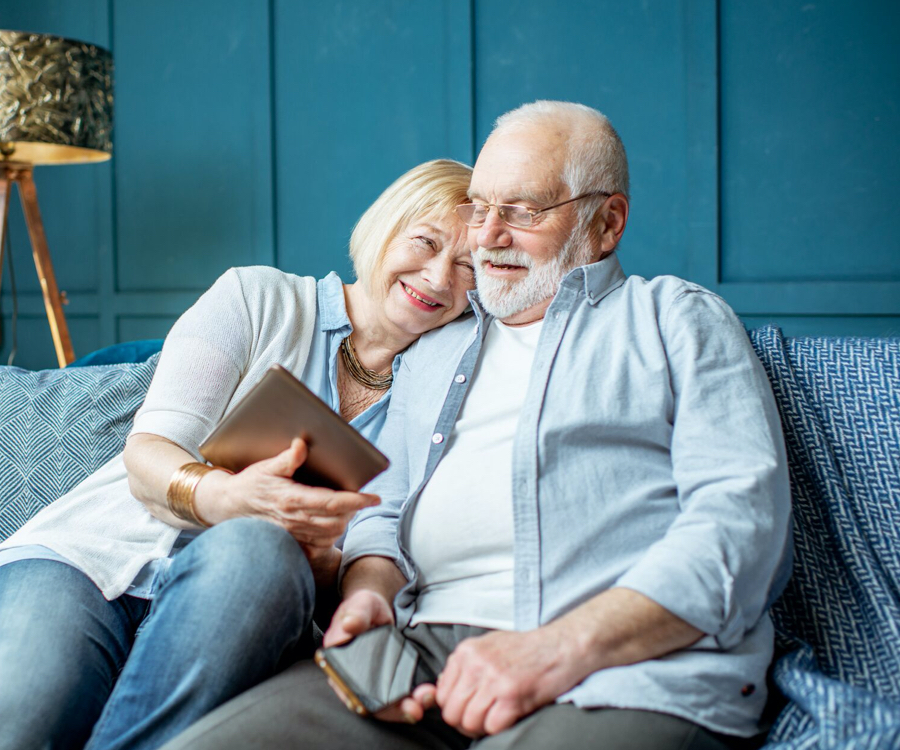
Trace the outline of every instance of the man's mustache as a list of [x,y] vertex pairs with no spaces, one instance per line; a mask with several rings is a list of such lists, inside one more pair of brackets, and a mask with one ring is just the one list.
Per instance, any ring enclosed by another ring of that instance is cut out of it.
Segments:
[[488,262],[497,265],[510,265],[519,266],[530,269],[534,266],[534,261],[532,257],[526,253],[521,251],[507,249],[489,250],[481,247],[477,247],[473,254],[474,258],[481,264]]

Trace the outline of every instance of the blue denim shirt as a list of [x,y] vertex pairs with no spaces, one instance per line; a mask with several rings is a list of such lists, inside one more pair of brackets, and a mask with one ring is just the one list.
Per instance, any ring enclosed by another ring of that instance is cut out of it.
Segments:
[[[512,473],[514,529],[514,618],[516,630],[536,629],[613,586],[639,591],[708,635],[691,647],[654,660],[597,671],[557,700],[586,707],[611,706],[659,711],[684,717],[719,732],[753,735],[766,698],[765,678],[773,647],[773,627],[766,611],[781,561],[789,560],[790,493],[781,426],[768,381],[739,320],[721,298],[702,288],[673,277],[625,278],[615,254],[600,262],[570,271],[547,311],[514,441]],[[404,546],[418,496],[440,459],[467,390],[489,321],[472,296],[474,313],[420,339],[400,362],[380,445],[393,467],[366,488],[381,495],[383,504],[358,515],[345,540],[343,569],[363,555],[392,557],[410,581],[394,601],[399,626],[407,625],[416,607],[416,568]]]

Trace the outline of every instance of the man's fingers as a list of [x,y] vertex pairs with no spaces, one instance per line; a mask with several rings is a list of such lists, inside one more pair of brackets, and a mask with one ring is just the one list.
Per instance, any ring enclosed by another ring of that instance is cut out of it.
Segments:
[[340,625],[344,631],[354,636],[359,635],[372,628],[372,619],[368,612],[352,611],[343,615],[340,620]]
[[454,687],[459,674],[459,670],[456,660],[450,658],[447,662],[444,669],[438,677],[436,684],[436,703],[443,708]]
[[448,724],[457,728],[461,728],[462,718],[469,702],[475,693],[477,685],[476,681],[461,675],[454,683],[451,689],[442,685],[442,679],[438,684],[437,702],[440,706],[443,720]]
[[484,718],[483,722],[484,734],[493,735],[512,727],[523,715],[516,708],[513,704],[508,701],[495,701],[489,708]]
[[330,626],[323,639],[323,644],[326,648],[340,645],[349,641],[367,630],[371,627],[369,619],[358,613],[354,612],[341,614],[339,609],[334,617]]
[[376,622],[377,616],[369,602],[357,602],[342,604],[335,613],[328,631],[325,635],[323,643],[328,647],[342,644],[382,623]]
[[412,697],[408,697],[401,700],[399,704],[402,719],[405,723],[414,724],[422,720],[425,710],[418,700]]
[[389,603],[379,594],[366,590],[360,590],[348,597],[338,608],[324,637],[324,643],[326,647],[339,644],[374,627],[393,623],[393,614]]
[[436,689],[435,685],[428,683],[423,683],[415,688],[411,696],[419,702],[426,711],[436,706]]
[[398,704],[389,707],[377,713],[376,718],[384,721],[414,724],[422,720],[426,711],[434,706],[433,696],[434,685],[424,684],[417,687],[411,695],[401,700]]
[[495,701],[495,696],[489,691],[483,688],[474,693],[466,703],[463,710],[458,727],[462,732],[472,737],[479,737],[485,734],[485,717]]

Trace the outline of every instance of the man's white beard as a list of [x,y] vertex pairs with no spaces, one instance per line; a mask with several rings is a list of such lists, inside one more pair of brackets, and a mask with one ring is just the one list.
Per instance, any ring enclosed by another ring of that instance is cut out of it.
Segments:
[[[482,306],[488,313],[503,320],[555,296],[562,280],[573,268],[590,263],[592,249],[589,242],[587,229],[579,222],[557,255],[549,260],[537,264],[526,252],[514,250],[487,250],[480,247],[474,252],[475,264],[476,286]],[[525,267],[528,271],[526,278],[519,280],[507,280],[487,275],[483,264],[489,261],[496,264],[506,264]]]

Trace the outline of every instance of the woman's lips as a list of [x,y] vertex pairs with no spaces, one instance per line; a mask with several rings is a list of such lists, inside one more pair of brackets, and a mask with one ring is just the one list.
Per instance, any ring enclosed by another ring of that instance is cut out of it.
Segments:
[[420,309],[431,311],[442,308],[444,305],[404,282],[400,281],[401,287],[411,303]]

